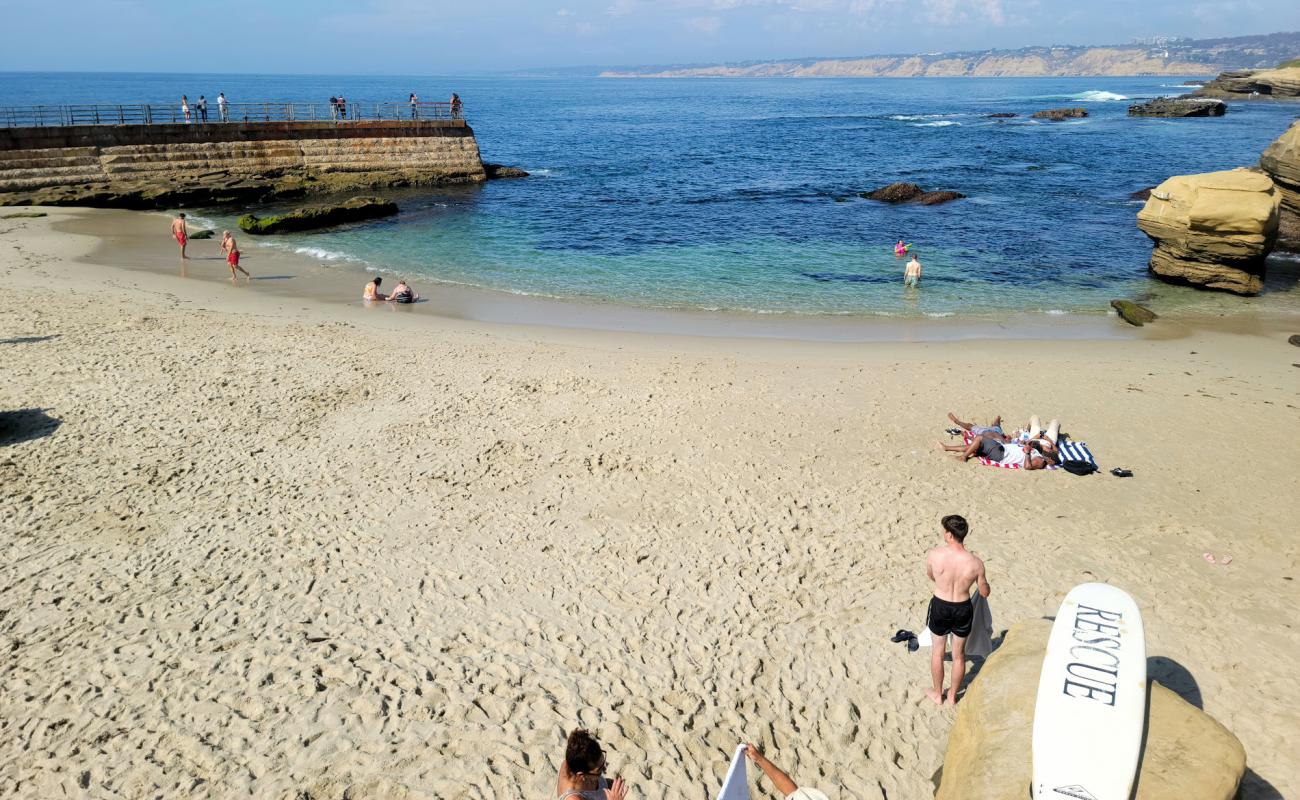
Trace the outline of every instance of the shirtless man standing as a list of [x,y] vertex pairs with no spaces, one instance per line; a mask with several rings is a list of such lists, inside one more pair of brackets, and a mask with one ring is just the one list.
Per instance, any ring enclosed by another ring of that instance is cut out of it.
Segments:
[[229,230],[223,231],[223,237],[221,245],[221,252],[226,255],[228,265],[230,269],[232,283],[237,281],[236,271],[243,273],[247,281],[251,281],[251,275],[240,266],[240,252],[235,238],[231,234]]
[[187,238],[188,238],[185,217],[185,213],[179,213],[171,225],[171,231],[173,236],[179,244],[181,257],[183,259],[187,258],[186,252]]
[[[930,550],[927,556],[927,574],[935,586],[927,617],[927,626],[932,635],[932,650],[931,667],[933,687],[925,693],[936,705],[955,706],[957,693],[965,676],[966,666],[964,653],[966,641],[972,630],[973,607],[969,597],[970,586],[977,584],[980,595],[987,598],[991,590],[986,580],[984,562],[965,549],[963,542],[969,530],[968,522],[960,515],[947,515],[941,521],[944,546]],[[952,681],[945,701],[943,692],[944,676],[944,658],[950,633],[952,637]]]

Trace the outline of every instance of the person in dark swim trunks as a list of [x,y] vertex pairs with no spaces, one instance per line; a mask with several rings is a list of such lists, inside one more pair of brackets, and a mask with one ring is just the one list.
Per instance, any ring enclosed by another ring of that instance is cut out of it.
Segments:
[[399,280],[399,282],[387,299],[390,302],[402,304],[408,304],[413,303],[419,300],[419,295],[403,280]]
[[[935,585],[927,617],[927,626],[932,636],[931,668],[933,687],[925,693],[936,705],[947,706],[955,705],[957,693],[965,676],[965,643],[972,630],[973,610],[969,594],[971,586],[976,585],[982,597],[988,597],[991,591],[986,579],[984,562],[965,549],[964,542],[969,530],[968,522],[960,515],[947,515],[940,521],[944,545],[929,551],[927,558],[927,575]],[[950,635],[952,639],[952,682],[944,699],[944,658]]]

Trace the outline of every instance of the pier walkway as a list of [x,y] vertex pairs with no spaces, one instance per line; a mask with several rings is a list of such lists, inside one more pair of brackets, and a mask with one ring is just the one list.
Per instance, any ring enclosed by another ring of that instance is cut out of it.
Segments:
[[453,108],[450,102],[347,102],[340,106],[325,102],[315,103],[275,101],[228,103],[223,111],[215,101],[209,101],[205,114],[192,101],[186,110],[179,103],[151,104],[46,105],[0,107],[0,128],[67,127],[93,125],[217,125],[235,123],[332,122],[344,125],[351,123],[384,121],[403,122],[457,121],[464,119],[461,107]]

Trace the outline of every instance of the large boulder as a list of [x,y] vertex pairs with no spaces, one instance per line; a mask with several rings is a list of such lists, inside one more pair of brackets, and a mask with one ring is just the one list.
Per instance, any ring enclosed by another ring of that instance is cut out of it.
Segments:
[[1221,98],[1238,100],[1245,99],[1300,99],[1300,67],[1287,66],[1282,68],[1267,70],[1240,70],[1223,72],[1219,76],[1191,94],[1192,96]]
[[1282,212],[1278,246],[1293,250],[1300,250],[1300,120],[1290,126],[1287,131],[1266,149],[1260,159],[1260,167],[1269,174],[1281,194]]
[[265,217],[247,214],[239,218],[238,225],[244,232],[257,235],[287,233],[320,228],[394,215],[399,212],[396,203],[375,197],[354,197],[341,204],[298,208],[284,215]]
[[1153,274],[1169,281],[1248,295],[1262,291],[1265,258],[1272,250],[1277,237],[1281,196],[1268,176],[1257,171],[1237,170],[1172,177],[1155,188],[1138,216],[1138,227],[1156,243],[1148,266]]
[[[937,800],[1026,800],[1032,778],[1032,729],[1039,677],[1051,625],[1047,620],[1033,619],[1014,625],[997,651],[985,663],[960,704],[949,738]],[[1244,749],[1237,738],[1214,719],[1161,685],[1151,682],[1145,746],[1135,800],[1229,800],[1235,796],[1246,765]]]
[[915,183],[899,182],[867,192],[863,192],[858,195],[866,199],[895,204],[910,202],[915,202],[925,205],[935,205],[958,199],[962,199],[966,196],[955,191],[945,190],[927,191]]
[[1128,114],[1132,116],[1178,118],[1185,117],[1213,117],[1222,116],[1226,113],[1227,105],[1222,100],[1178,97],[1174,98],[1162,97],[1147,102],[1129,106]]
[[1083,118],[1088,116],[1088,111],[1083,108],[1061,108],[1039,111],[1032,114],[1032,118],[1058,122],[1068,119]]

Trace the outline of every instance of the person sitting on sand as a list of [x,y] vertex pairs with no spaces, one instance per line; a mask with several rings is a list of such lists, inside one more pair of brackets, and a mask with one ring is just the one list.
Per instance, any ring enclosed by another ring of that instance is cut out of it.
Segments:
[[419,295],[403,280],[399,280],[399,282],[394,290],[388,297],[388,301],[401,304],[408,304],[413,303],[419,299]]
[[1035,443],[1029,442],[1010,441],[1004,434],[990,431],[973,438],[969,444],[947,445],[940,442],[938,446],[944,452],[960,453],[959,458],[964,461],[977,457],[985,458],[1005,466],[1016,466],[1028,470],[1044,469],[1050,463]]
[[186,251],[188,236],[186,224],[186,216],[183,212],[178,214],[171,224],[171,231],[172,235],[179,245],[181,258],[187,259]]
[[382,283],[382,277],[376,275],[365,287],[363,291],[363,300],[368,301],[374,300],[381,301],[388,300],[387,296],[379,292],[379,288]]
[[781,796],[788,800],[829,800],[825,794],[815,789],[800,787],[791,779],[789,775],[766,758],[753,743],[745,743],[745,755],[759,767],[763,773],[772,783]]
[[556,800],[623,800],[627,794],[627,786],[622,778],[616,778],[611,782],[603,777],[606,767],[606,758],[601,746],[588,730],[577,728],[570,733],[566,742],[565,755],[557,777]]
[[904,282],[905,287],[918,287],[921,279],[922,270],[922,266],[917,256],[912,253],[911,260],[907,262],[905,269]]
[[[936,705],[955,706],[957,693],[965,676],[965,640],[971,633],[975,611],[970,600],[970,587],[976,585],[981,596],[987,598],[992,591],[986,579],[984,562],[964,548],[964,540],[969,532],[969,523],[960,515],[948,515],[941,519],[941,529],[944,545],[928,552],[926,565],[928,578],[935,584],[933,597],[930,602],[926,625],[932,636],[931,678],[933,686],[925,693]],[[952,636],[952,681],[944,699],[944,659],[949,637]]]
[[251,281],[251,275],[240,266],[240,252],[236,241],[229,230],[224,230],[221,246],[221,252],[226,255],[228,265],[230,269],[232,283],[237,280],[236,271],[243,273],[247,281]]

